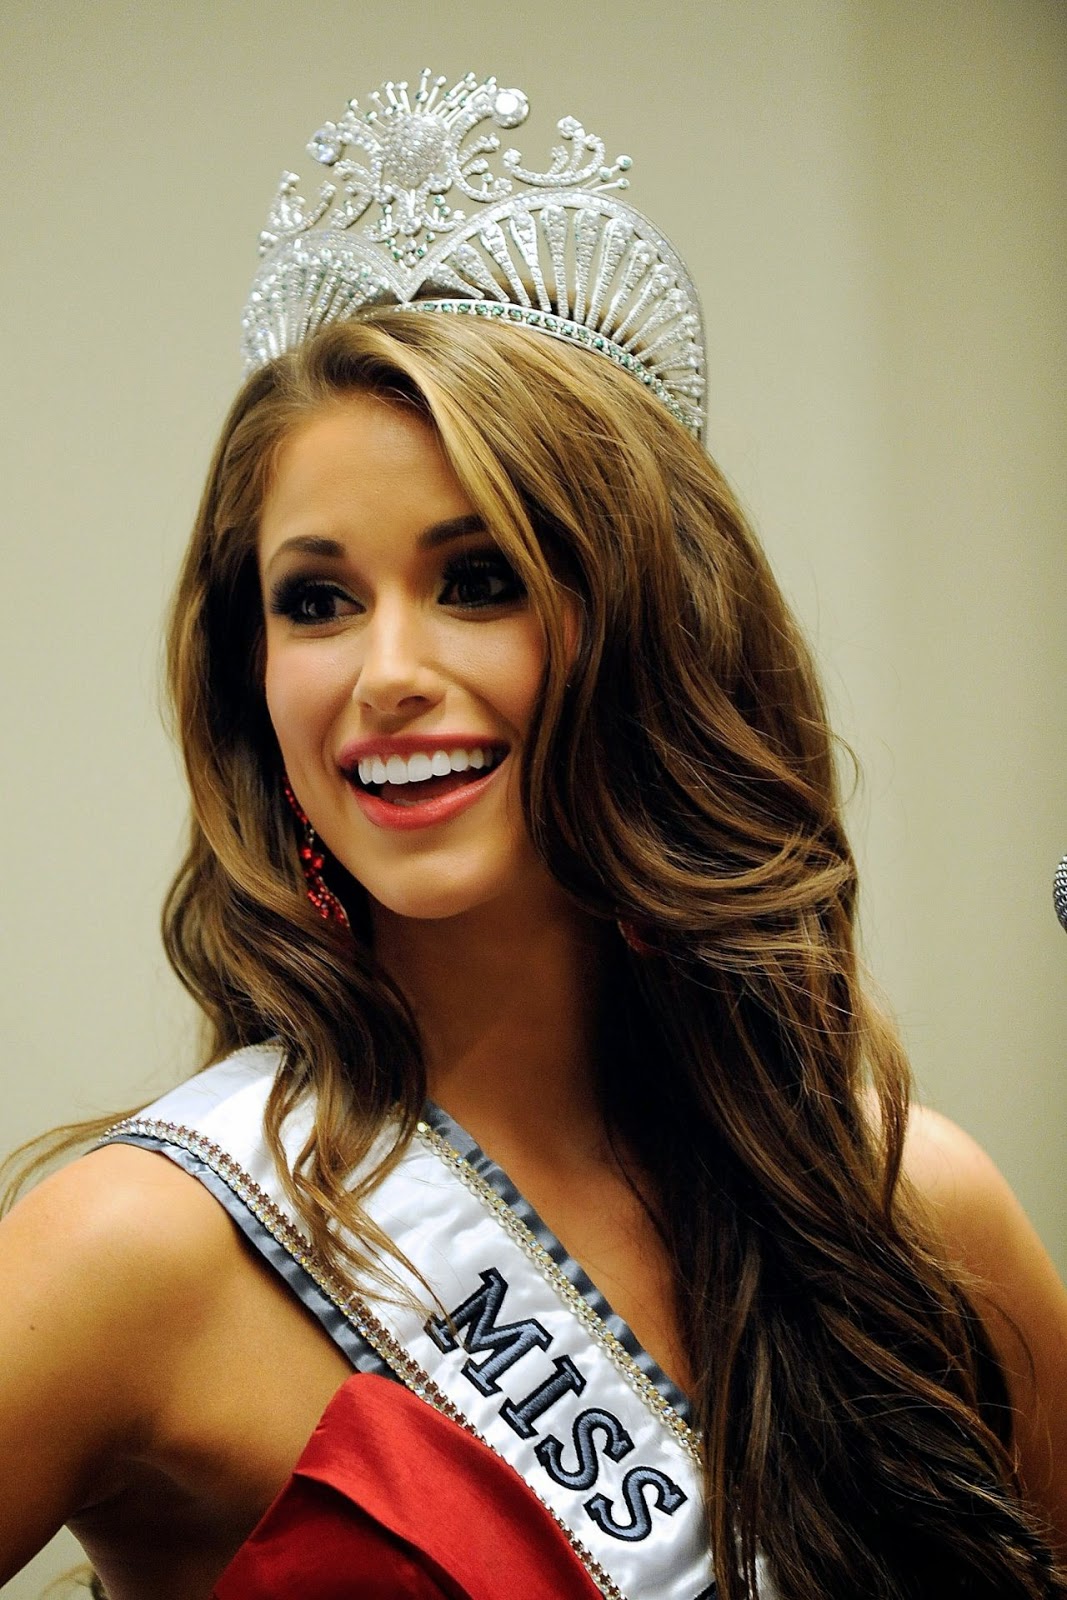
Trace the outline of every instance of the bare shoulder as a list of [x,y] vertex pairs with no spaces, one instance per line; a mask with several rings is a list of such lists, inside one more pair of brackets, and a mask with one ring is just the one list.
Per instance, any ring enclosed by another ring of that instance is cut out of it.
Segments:
[[227,1215],[200,1183],[166,1158],[133,1146],[104,1146],[62,1168],[29,1192],[0,1223],[0,1274],[6,1289],[0,1300],[0,1334],[7,1373],[21,1360],[24,1381],[36,1371],[46,1372],[59,1391],[92,1380],[84,1394],[108,1405],[114,1427],[135,1426],[172,1348],[195,1331],[196,1320],[211,1313],[211,1286],[224,1282],[229,1265],[238,1263],[239,1247]]
[[95,1282],[105,1283],[110,1297],[125,1274],[147,1294],[179,1292],[182,1277],[198,1275],[233,1247],[233,1231],[223,1211],[203,1186],[169,1159],[135,1146],[116,1144],[101,1147],[60,1169],[27,1193],[0,1225],[0,1248],[6,1254],[23,1254],[35,1280],[41,1273],[73,1276],[83,1293],[93,1296]]
[[1011,1187],[984,1148],[948,1118],[928,1108],[913,1105],[904,1155],[904,1174],[933,1225],[947,1260],[961,1269],[972,1300],[983,1319],[1004,1370],[1015,1413],[1015,1432],[1022,1478],[1039,1507],[1049,1519],[1062,1550],[1067,1551],[1067,1293],[1052,1260]]
[[988,1153],[958,1125],[940,1113],[917,1104],[911,1107],[904,1157],[904,1174],[932,1217],[948,1256],[977,1278],[1008,1288],[1035,1279],[1046,1282],[1050,1290],[1059,1285],[1054,1267],[1013,1190]]
[[239,1269],[240,1247],[224,1211],[198,1182],[165,1158],[131,1146],[103,1147],[63,1168],[28,1193],[0,1224],[0,1582],[75,1513],[118,1492],[123,1464],[150,1445],[155,1416],[183,1349],[196,1342],[200,1320],[210,1316],[215,1286]]

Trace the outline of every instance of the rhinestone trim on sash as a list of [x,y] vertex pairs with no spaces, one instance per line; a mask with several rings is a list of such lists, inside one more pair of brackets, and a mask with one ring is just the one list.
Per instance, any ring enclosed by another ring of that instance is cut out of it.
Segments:
[[[411,1392],[434,1407],[504,1461],[502,1454],[474,1427],[362,1300],[324,1266],[310,1242],[252,1178],[221,1146],[186,1126],[159,1119],[136,1117],[122,1121],[107,1131],[100,1143],[129,1136],[161,1141],[180,1147],[199,1159],[224,1182],[315,1283]],[[628,1600],[615,1582],[559,1515],[538,1495],[538,1500],[553,1519],[606,1600]],[[467,1186],[480,1196],[478,1175],[471,1173],[475,1183]],[[605,1339],[617,1344],[607,1329],[602,1328]],[[454,1162],[466,1165],[454,1151]],[[422,1124],[431,1137],[435,1140],[439,1137]],[[635,1367],[635,1376],[647,1382]],[[622,1358],[631,1361],[618,1345]]]
[[417,1136],[493,1214],[498,1222],[528,1258],[555,1293],[568,1307],[597,1342],[628,1385],[672,1434],[695,1462],[700,1462],[700,1435],[685,1422],[637,1365],[626,1350],[509,1205],[440,1134],[424,1121],[417,1124]]

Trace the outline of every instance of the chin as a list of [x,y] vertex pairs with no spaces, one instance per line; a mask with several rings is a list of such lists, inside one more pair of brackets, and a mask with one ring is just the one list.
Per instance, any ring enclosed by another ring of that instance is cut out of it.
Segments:
[[518,858],[506,851],[500,859],[453,863],[452,871],[439,857],[435,862],[407,863],[409,869],[367,874],[360,879],[367,893],[372,917],[377,909],[386,914],[415,921],[437,922],[471,916],[481,911],[506,912],[516,932],[521,926],[523,910],[536,904],[544,894],[543,866],[528,854]]
[[506,890],[498,879],[490,883],[461,883],[401,886],[395,882],[387,885],[366,885],[372,917],[376,911],[415,921],[440,921],[460,917],[498,900]]

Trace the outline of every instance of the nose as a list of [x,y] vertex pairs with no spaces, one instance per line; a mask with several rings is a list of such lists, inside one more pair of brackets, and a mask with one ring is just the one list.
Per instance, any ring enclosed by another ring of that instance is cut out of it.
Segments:
[[442,688],[439,675],[432,664],[427,625],[415,606],[398,597],[391,600],[379,599],[360,634],[359,660],[352,694],[356,703],[383,717],[433,704],[440,696]]

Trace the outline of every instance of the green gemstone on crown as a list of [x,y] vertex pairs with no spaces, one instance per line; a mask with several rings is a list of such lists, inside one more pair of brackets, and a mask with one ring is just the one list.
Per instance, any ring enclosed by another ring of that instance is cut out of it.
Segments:
[[[489,160],[481,163],[481,185],[472,171],[470,200],[503,203],[493,215],[516,273],[522,277],[524,251],[513,231],[521,214],[525,238],[532,226],[558,298],[558,308],[529,306],[499,255],[482,263],[499,286],[499,299],[475,305],[485,286],[465,285],[451,297],[411,301],[436,274],[431,261],[453,268],[449,237],[478,244],[472,217],[446,203],[444,175],[468,130],[490,116],[509,128],[525,118],[526,100],[519,90],[501,91],[494,80],[460,79],[439,102],[434,98],[446,80],[432,80],[427,71],[409,93],[406,82],[386,85],[390,107],[382,114],[351,99],[342,124],[325,123],[313,137],[310,154],[332,166],[345,144],[358,143],[377,161],[366,196],[325,193],[321,202],[304,200],[287,174],[258,245],[267,260],[252,288],[244,317],[245,365],[254,368],[327,322],[384,305],[395,294],[399,307],[506,319],[601,354],[640,379],[692,433],[699,435],[703,366],[699,309],[693,287],[661,237],[628,204],[600,197],[600,190],[628,188],[629,155],[607,164],[601,140],[589,136],[567,155],[567,167],[534,174],[516,167],[518,152],[508,152],[507,173],[494,177]],[[590,237],[603,239],[615,220],[636,229],[628,265],[630,298],[618,311],[632,335],[626,350],[589,321],[584,325],[566,314],[577,268],[585,280],[585,298],[595,305],[608,305],[622,278],[593,247],[588,261],[575,262],[571,213],[586,214]],[[661,376],[630,352],[644,336],[645,299],[673,280],[681,314],[674,317],[678,354]],[[358,256],[372,245],[386,271],[375,271]],[[583,131],[575,118],[558,124],[568,140]],[[395,284],[393,266],[403,264],[411,278],[402,289]],[[349,138],[348,123],[363,127],[360,140]],[[376,220],[367,209],[373,201],[380,207]],[[304,254],[304,244],[318,240],[318,248]],[[689,367],[693,379],[677,376]]]

